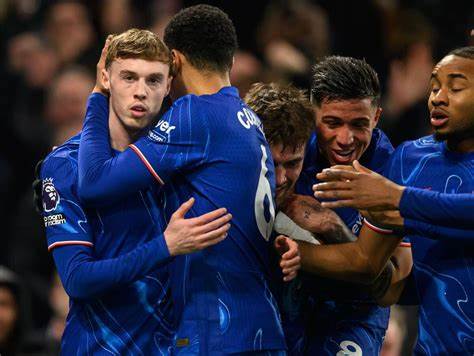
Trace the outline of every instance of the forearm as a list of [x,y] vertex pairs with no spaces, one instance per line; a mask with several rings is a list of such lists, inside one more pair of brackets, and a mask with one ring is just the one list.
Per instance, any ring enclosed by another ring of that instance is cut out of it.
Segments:
[[394,235],[382,235],[378,232],[371,229],[364,224],[362,227],[358,240],[354,242],[339,244],[314,246],[306,244],[300,244],[302,268],[308,272],[317,274],[324,277],[350,281],[359,283],[368,284],[373,283],[385,267],[387,262],[398,246],[401,238]]
[[385,293],[381,298],[377,299],[377,304],[383,307],[388,307],[397,303],[399,300],[403,292],[405,286],[406,280],[407,279],[401,279],[403,280],[398,280],[391,283],[389,287]]
[[341,220],[340,223],[335,222],[332,228],[326,232],[320,235],[323,241],[328,244],[338,244],[343,243],[352,242],[357,240],[357,238]]
[[474,194],[447,194],[409,187],[404,190],[399,207],[402,216],[409,219],[418,220],[443,226],[469,229],[474,228]]
[[421,221],[410,219],[405,219],[404,224],[404,230],[407,235],[421,236],[437,240],[448,240],[452,241],[454,240],[466,242],[474,242],[474,229],[465,229],[453,228],[444,226],[434,225]]
[[299,242],[302,269],[310,273],[314,273],[323,277],[354,282],[367,284],[373,282],[374,274],[379,274],[373,271],[369,262],[368,258],[359,247],[356,243],[346,243],[334,245],[315,245]]
[[91,249],[87,247],[77,245],[65,246],[59,247],[53,250],[53,256],[60,276],[66,291],[71,298],[83,299],[93,297],[104,293],[120,286],[129,284],[143,277],[151,271],[157,268],[161,265],[169,261],[170,257],[164,238],[162,235],[144,244],[139,246],[130,252],[115,258],[104,260],[97,260],[91,254]]
[[403,291],[407,279],[411,272],[413,266],[413,262],[410,244],[404,244],[404,245],[396,249],[389,262],[393,266],[390,282],[385,291],[376,298],[379,305],[384,306],[388,306],[397,303]]
[[85,119],[80,142],[78,164],[79,175],[78,182],[78,193],[82,201],[91,206],[101,206],[105,200],[108,204],[147,186],[152,183],[153,179],[135,153],[129,149],[113,158],[109,139],[108,112],[108,102],[106,97],[100,94],[94,93],[89,97]]

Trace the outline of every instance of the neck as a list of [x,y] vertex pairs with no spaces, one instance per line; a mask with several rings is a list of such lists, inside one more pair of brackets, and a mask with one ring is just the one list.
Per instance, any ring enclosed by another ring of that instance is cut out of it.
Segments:
[[224,87],[230,86],[229,72],[222,73],[214,72],[209,71],[207,72],[200,71],[189,65],[185,66],[181,69],[181,77],[183,81],[184,87],[186,94],[203,95],[215,94]]
[[452,151],[462,153],[469,153],[474,152],[474,138],[469,138],[462,140],[458,141],[452,140],[448,140],[447,139],[446,144],[450,151]]
[[140,135],[142,131],[140,130],[131,130],[126,128],[115,113],[109,104],[109,122],[110,142],[112,148],[118,151],[122,151],[126,150],[128,146],[136,140]]

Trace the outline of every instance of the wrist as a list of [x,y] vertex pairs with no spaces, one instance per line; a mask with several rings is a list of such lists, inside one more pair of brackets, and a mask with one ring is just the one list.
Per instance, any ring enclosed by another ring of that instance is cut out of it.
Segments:
[[99,86],[94,86],[92,93],[98,93],[103,95],[107,97],[109,96],[109,95],[108,91],[104,88]]
[[168,250],[170,256],[175,256],[176,254],[176,250],[171,238],[167,232],[166,230],[163,234],[165,244]]
[[395,210],[399,210],[400,202],[402,198],[404,192],[406,188],[405,186],[401,186],[397,184],[394,184],[394,191],[392,195],[391,193],[391,200],[392,208]]

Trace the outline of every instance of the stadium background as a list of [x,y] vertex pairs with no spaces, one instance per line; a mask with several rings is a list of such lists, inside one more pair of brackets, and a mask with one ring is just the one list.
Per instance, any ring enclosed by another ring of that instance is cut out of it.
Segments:
[[[291,82],[305,89],[309,88],[311,64],[324,55],[335,54],[365,58],[379,73],[383,89],[383,111],[381,125],[394,144],[429,133],[426,103],[429,77],[433,64],[451,49],[472,43],[469,35],[474,23],[474,2],[455,0],[365,0],[355,1],[333,0],[182,1],[178,0],[108,0],[94,1],[0,0],[0,56],[1,89],[0,104],[3,114],[1,119],[0,182],[1,245],[0,254],[0,346],[9,327],[5,321],[8,306],[2,305],[2,291],[21,285],[16,296],[19,315],[14,335],[21,333],[27,345],[25,355],[56,355],[67,312],[67,298],[54,271],[52,260],[48,254],[41,219],[34,211],[31,188],[35,163],[49,152],[52,146],[57,145],[80,130],[84,114],[85,102],[94,82],[94,70],[105,36],[110,33],[118,33],[131,27],[149,28],[161,35],[170,17],[182,7],[204,2],[218,6],[229,14],[237,29],[240,47],[236,57],[231,79],[243,96],[251,83],[258,81],[280,81]],[[416,332],[416,309],[406,308],[393,313],[388,339],[392,340],[394,348],[385,350],[385,355],[410,354],[410,345]]]

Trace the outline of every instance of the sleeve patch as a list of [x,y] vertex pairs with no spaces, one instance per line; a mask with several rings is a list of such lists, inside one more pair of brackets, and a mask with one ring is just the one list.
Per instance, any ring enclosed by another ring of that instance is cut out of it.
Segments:
[[53,178],[47,178],[42,180],[42,192],[43,208],[45,212],[51,212],[55,210],[58,206],[60,202],[60,196],[53,183]]

